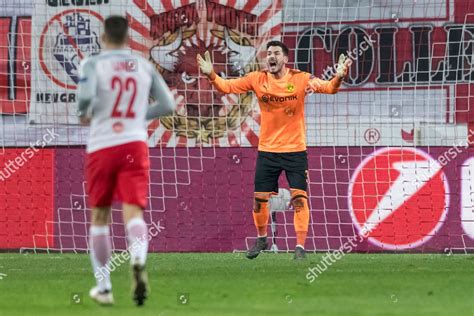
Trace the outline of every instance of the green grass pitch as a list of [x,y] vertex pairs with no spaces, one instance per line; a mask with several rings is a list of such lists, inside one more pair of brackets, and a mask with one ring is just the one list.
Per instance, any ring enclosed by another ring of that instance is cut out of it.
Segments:
[[379,316],[400,315],[444,315],[469,316],[474,315],[474,255],[413,254],[349,254],[333,264],[312,284],[306,280],[307,269],[319,263],[323,254],[310,254],[305,262],[293,262],[291,254],[266,253],[251,261],[246,259],[242,253],[208,254],[150,254],[147,265],[151,284],[151,295],[145,306],[139,309],[131,303],[128,264],[123,264],[112,274],[113,290],[116,303],[113,307],[100,307],[88,298],[88,290],[94,284],[88,254],[22,254],[2,253],[0,259],[0,315],[115,315],[147,315],[160,316],[183,315],[338,315],[375,315]]

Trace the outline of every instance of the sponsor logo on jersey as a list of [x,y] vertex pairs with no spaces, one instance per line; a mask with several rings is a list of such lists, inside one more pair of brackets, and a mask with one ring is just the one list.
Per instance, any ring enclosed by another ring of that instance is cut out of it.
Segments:
[[278,103],[286,102],[290,101],[297,100],[297,95],[293,95],[281,97],[278,96],[264,95],[261,97],[261,101],[265,103],[272,102],[280,102]]

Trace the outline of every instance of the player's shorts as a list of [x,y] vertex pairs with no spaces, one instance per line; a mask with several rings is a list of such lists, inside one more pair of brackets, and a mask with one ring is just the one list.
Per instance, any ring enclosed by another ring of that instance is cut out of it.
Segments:
[[285,153],[276,153],[259,151],[257,158],[254,185],[254,192],[271,192],[278,193],[278,180],[282,171],[285,171],[286,177],[288,181],[290,188],[294,189],[298,189],[306,191],[307,187],[307,176],[308,164],[307,153],[306,151]]
[[149,183],[149,162],[148,147],[146,143],[141,141],[136,141],[95,151],[87,155],[86,171],[87,187],[88,194],[91,207],[104,207],[111,206],[114,196],[119,200],[128,204],[138,205],[145,210],[147,200]]

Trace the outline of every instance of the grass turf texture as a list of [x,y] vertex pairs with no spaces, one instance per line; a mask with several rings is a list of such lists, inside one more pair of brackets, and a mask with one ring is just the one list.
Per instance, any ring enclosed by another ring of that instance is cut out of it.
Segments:
[[138,308],[132,304],[130,293],[129,264],[123,264],[112,274],[113,290],[116,303],[113,307],[100,307],[89,299],[88,291],[94,283],[88,255],[28,254],[17,254],[5,253],[0,255],[0,273],[6,274],[0,282],[0,315],[151,315],[156,316],[189,315],[362,315],[448,315],[467,316],[474,315],[474,256],[430,254],[350,254],[333,264],[314,283],[309,283],[305,277],[308,268],[318,264],[323,254],[309,254],[305,262],[294,262],[291,254],[263,254],[251,261],[246,259],[243,254],[150,254],[147,264],[152,292],[144,307]]

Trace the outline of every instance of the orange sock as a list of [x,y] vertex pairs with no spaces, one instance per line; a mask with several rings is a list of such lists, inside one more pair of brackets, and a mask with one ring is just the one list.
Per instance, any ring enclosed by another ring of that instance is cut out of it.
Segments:
[[309,222],[309,211],[307,194],[305,191],[297,189],[291,189],[292,203],[294,210],[294,224],[297,242],[297,245],[304,247],[305,242],[307,234]]
[[255,226],[257,230],[258,236],[267,236],[267,227],[269,215],[269,199],[272,193],[261,192],[257,192],[259,193],[254,193],[254,202],[253,217]]

